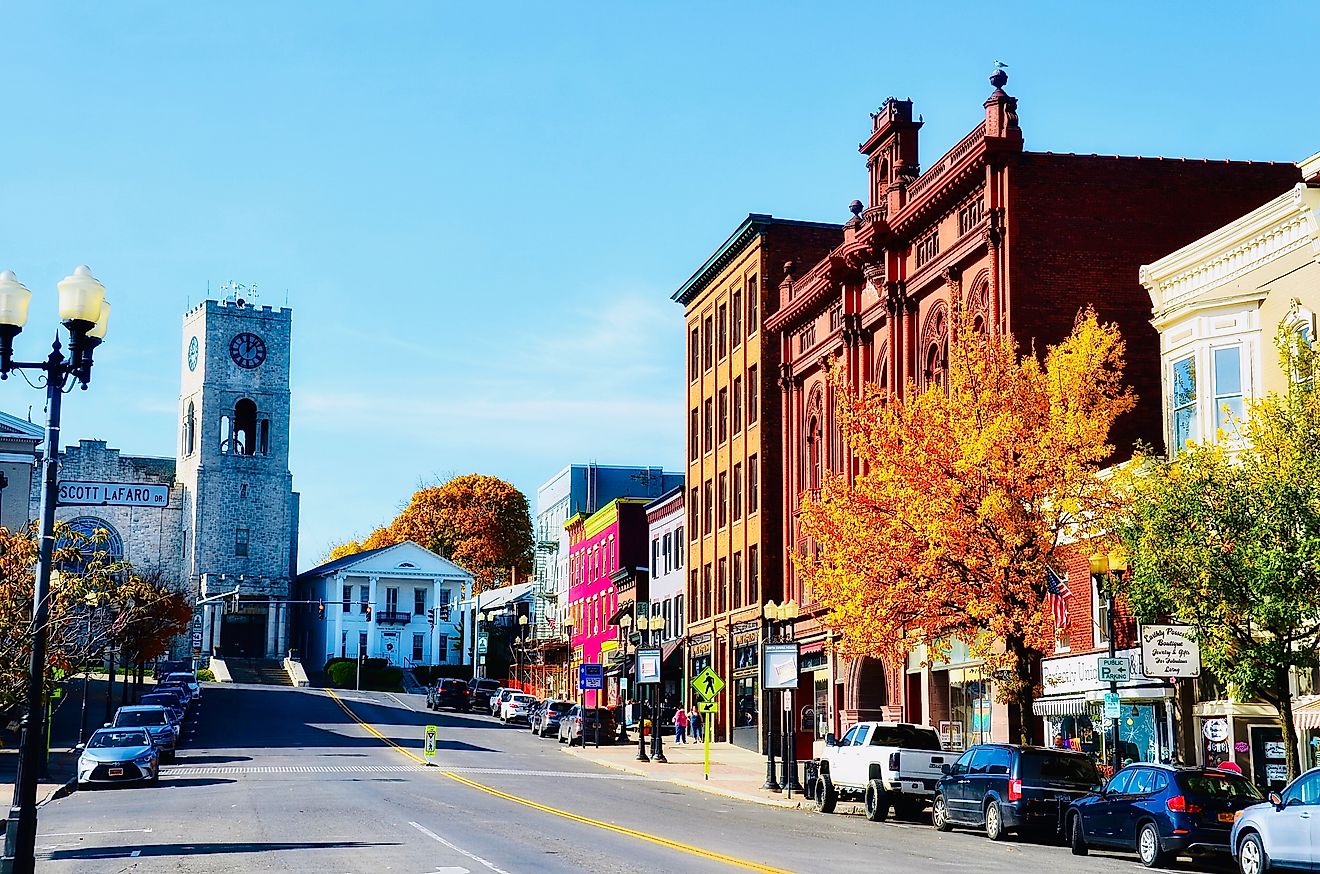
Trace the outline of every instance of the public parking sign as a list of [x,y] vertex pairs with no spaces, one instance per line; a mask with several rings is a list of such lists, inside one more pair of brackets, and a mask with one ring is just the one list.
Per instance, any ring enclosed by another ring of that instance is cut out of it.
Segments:
[[584,663],[579,666],[579,690],[603,690],[603,666],[598,663]]
[[1097,679],[1102,682],[1127,682],[1130,678],[1129,661],[1125,658],[1111,658],[1103,657],[1098,659],[1098,666]]

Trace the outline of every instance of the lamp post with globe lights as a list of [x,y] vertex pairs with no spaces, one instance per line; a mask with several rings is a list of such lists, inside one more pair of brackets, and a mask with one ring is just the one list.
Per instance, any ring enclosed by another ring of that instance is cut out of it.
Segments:
[[[81,266],[57,284],[59,318],[69,334],[68,356],[64,352],[58,333],[46,360],[32,362],[14,361],[14,340],[26,325],[32,293],[9,271],[0,272],[0,380],[18,371],[32,386],[46,390],[47,421],[41,468],[41,491],[38,562],[35,577],[27,706],[22,721],[19,762],[11,807],[7,819],[0,869],[5,874],[29,874],[35,869],[36,795],[45,737],[43,701],[47,648],[47,631],[57,489],[57,468],[63,394],[77,385],[85,390],[90,382],[94,350],[105,338],[110,309],[103,286],[85,266]],[[37,374],[36,380],[26,379],[29,372]]]
[[[1096,582],[1098,593],[1107,600],[1107,623],[1108,655],[1110,659],[1116,658],[1115,619],[1115,601],[1117,584],[1128,570],[1128,555],[1120,548],[1106,554],[1098,551],[1090,557],[1090,568],[1092,576]],[[1120,731],[1120,719],[1115,717],[1112,721],[1112,735],[1113,747],[1112,754],[1114,773],[1122,768],[1122,759],[1119,735]],[[1112,680],[1109,685],[1111,694],[1117,696],[1117,682]]]

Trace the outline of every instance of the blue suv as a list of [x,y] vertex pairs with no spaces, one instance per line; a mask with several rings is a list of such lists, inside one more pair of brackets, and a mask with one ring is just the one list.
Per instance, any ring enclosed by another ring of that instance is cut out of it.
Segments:
[[1215,769],[1139,764],[1121,769],[1101,790],[1076,801],[1068,809],[1065,827],[1074,855],[1085,855],[1091,846],[1134,850],[1146,867],[1162,867],[1178,854],[1228,854],[1232,826],[1242,810],[1263,800],[1255,785],[1241,775]]

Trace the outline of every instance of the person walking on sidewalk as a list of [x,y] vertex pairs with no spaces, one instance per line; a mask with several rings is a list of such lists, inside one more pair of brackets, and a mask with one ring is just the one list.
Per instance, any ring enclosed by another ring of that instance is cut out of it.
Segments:
[[676,710],[674,718],[675,734],[675,743],[686,744],[687,713],[685,709],[680,708]]
[[703,717],[697,710],[695,704],[692,709],[688,714],[688,721],[690,730],[690,734],[694,742],[701,743],[704,738],[704,732]]

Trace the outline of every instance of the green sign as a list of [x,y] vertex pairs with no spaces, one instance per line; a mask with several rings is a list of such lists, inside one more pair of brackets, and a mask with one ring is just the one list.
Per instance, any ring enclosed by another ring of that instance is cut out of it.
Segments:
[[725,686],[724,681],[707,665],[693,680],[691,685],[698,695],[707,702],[713,700]]
[[478,654],[486,654],[488,647],[488,635],[486,632],[482,632],[478,635],[477,650]]

